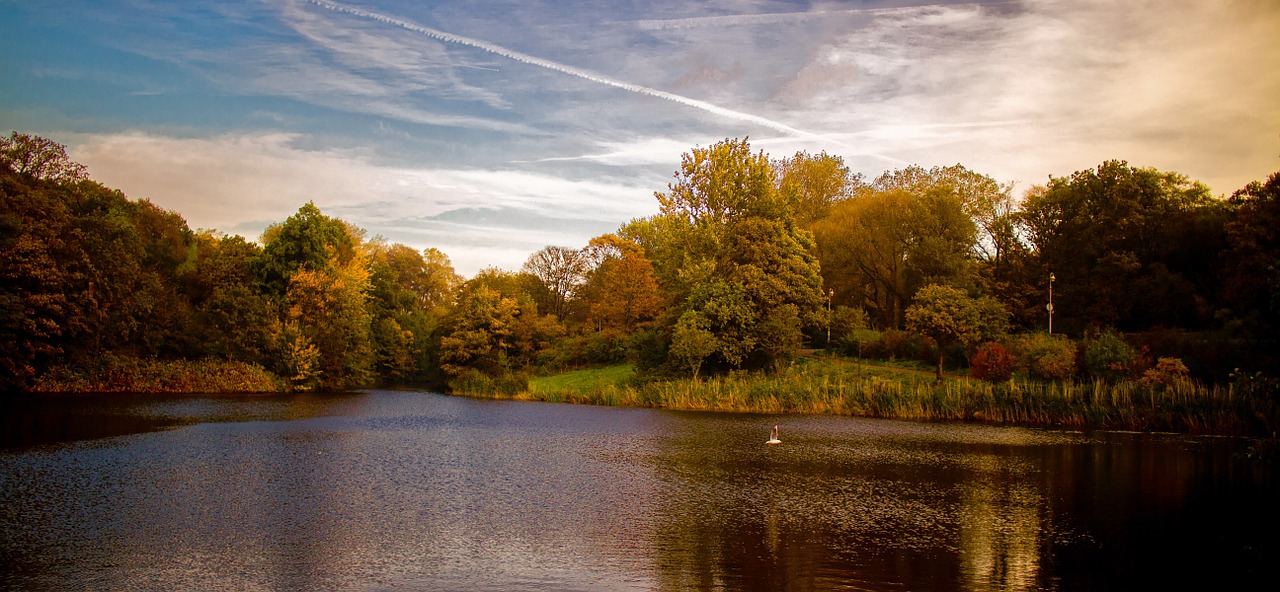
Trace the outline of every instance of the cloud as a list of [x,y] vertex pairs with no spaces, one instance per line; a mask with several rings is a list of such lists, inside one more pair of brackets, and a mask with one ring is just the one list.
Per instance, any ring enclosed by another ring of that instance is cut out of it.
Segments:
[[[378,164],[366,151],[311,150],[300,147],[308,138],[288,133],[229,134],[210,138],[179,138],[134,132],[119,134],[55,134],[68,140],[72,158],[88,166],[91,177],[136,199],[144,198],[184,216],[190,226],[238,233],[254,240],[267,224],[283,221],[309,200],[326,212],[366,229],[370,235],[412,238],[414,248],[436,247],[453,256],[460,271],[472,272],[490,264],[516,269],[531,252],[550,244],[581,247],[593,236],[610,231],[630,219],[656,211],[651,187],[623,179],[577,180],[518,170],[405,168]],[[501,252],[503,257],[484,261],[478,254]]]
[[798,125],[832,131],[849,146],[874,146],[879,153],[928,166],[958,163],[1005,180],[1042,183],[1049,174],[1061,176],[1114,159],[1181,172],[1209,183],[1217,192],[1228,192],[1275,167],[1280,135],[1280,75],[1274,65],[1280,62],[1280,6],[1259,2],[1202,3],[1193,1],[1113,3],[1099,0],[1075,2],[1031,1],[992,8],[980,5],[934,6],[878,14],[864,26],[824,41],[812,60],[777,95],[792,103]]
[[332,10],[374,20],[415,32],[432,39],[475,48],[522,63],[555,71],[585,80],[635,93],[669,101],[704,111],[725,118],[751,123],[779,132],[807,138],[821,138],[819,134],[798,129],[784,123],[746,112],[730,109],[704,101],[637,84],[622,81],[587,69],[576,67],[513,50],[491,42],[446,32],[383,13],[366,10],[326,0],[307,0],[314,4]]

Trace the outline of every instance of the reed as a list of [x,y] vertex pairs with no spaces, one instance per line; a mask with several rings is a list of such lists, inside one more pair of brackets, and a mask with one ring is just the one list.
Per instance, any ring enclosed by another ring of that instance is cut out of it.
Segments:
[[908,370],[858,367],[846,364],[807,361],[777,374],[737,373],[706,378],[638,382],[619,370],[598,370],[566,379],[535,379],[519,398],[557,402],[693,410],[775,413],[829,414],[919,420],[953,420],[1037,426],[1164,431],[1262,436],[1275,433],[1280,414],[1275,396],[1257,392],[1244,396],[1227,386],[1207,386],[1188,381],[1152,385],[1137,381],[1109,382],[1042,381],[1018,376],[1000,384],[954,377],[938,382]]

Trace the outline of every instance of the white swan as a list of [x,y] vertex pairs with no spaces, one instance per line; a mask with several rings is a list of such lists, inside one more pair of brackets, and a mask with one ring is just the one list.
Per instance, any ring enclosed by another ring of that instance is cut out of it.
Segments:
[[781,440],[778,437],[778,427],[776,424],[771,431],[770,439],[765,444],[770,445],[780,444]]

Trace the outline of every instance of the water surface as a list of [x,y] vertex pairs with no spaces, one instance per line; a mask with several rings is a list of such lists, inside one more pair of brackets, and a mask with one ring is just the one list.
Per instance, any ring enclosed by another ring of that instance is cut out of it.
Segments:
[[[1083,433],[959,424],[933,424],[837,417],[718,414],[472,400],[419,392],[373,391],[347,394],[282,396],[46,396],[5,403],[6,431],[0,455],[0,587],[36,590],[114,589],[581,590],[1105,590],[1240,586],[1269,573],[1277,554],[1277,481],[1273,470],[1238,456],[1242,443],[1229,439],[1145,434]],[[764,446],[773,424],[780,424],[782,445]]]

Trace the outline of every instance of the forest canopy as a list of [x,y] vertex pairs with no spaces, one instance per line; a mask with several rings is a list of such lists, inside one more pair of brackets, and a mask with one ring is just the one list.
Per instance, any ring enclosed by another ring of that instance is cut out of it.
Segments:
[[54,141],[13,131],[0,147],[0,388],[31,391],[52,373],[101,365],[104,360],[219,360],[265,370],[288,389],[340,389],[392,383],[517,392],[532,373],[629,360],[648,375],[695,376],[743,369],[769,371],[787,366],[803,348],[865,348],[868,333],[915,335],[938,368],[951,353],[963,360],[1005,334],[1042,332],[1049,326],[1048,293],[1053,290],[1053,330],[1081,339],[1115,334],[1155,354],[1177,355],[1203,380],[1224,381],[1237,369],[1273,369],[1280,314],[1280,172],[1221,198],[1179,173],[1136,167],[1118,159],[1047,181],[1016,198],[1011,186],[962,167],[905,167],[869,180],[851,172],[837,155],[800,153],[779,159],[752,149],[747,139],[729,139],[685,153],[665,191],[655,191],[658,212],[576,246],[550,245],[530,255],[521,270],[485,269],[470,279],[458,276],[444,252],[389,243],[307,203],[256,240],[189,228],[182,216],[98,183]]

